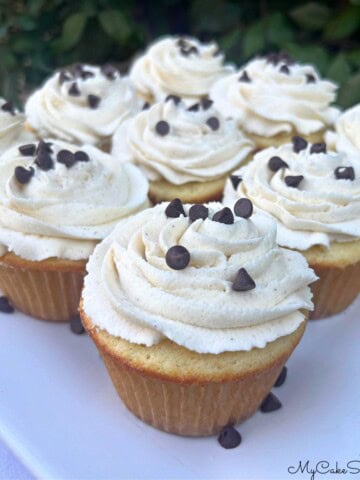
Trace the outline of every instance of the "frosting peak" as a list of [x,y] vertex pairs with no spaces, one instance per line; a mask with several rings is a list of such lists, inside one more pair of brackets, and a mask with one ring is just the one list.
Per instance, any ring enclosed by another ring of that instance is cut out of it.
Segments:
[[24,123],[25,119],[24,115],[18,112],[13,106],[11,102],[9,102],[2,98],[0,98],[0,155],[4,152],[9,148],[17,143],[20,143],[27,138],[30,138],[30,134],[27,134],[24,130]]
[[339,152],[343,152],[352,156],[360,156],[360,105],[356,105],[340,115],[335,124],[335,132],[327,132],[326,137],[326,141],[335,149]]

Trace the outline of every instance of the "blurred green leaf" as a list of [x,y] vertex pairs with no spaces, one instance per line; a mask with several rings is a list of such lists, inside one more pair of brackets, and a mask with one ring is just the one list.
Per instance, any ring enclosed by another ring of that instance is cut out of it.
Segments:
[[360,102],[360,72],[359,72],[353,76],[346,82],[341,86],[338,96],[338,102],[337,102],[340,106],[344,108],[348,108],[353,105]]
[[127,39],[131,35],[131,31],[129,26],[129,22],[126,18],[123,13],[118,10],[106,10],[101,12],[99,16],[99,21],[104,31],[112,38],[118,42],[121,43]]
[[360,67],[360,48],[356,49],[355,49],[347,53],[346,55],[350,63],[356,67]]
[[344,11],[333,17],[333,19],[328,23],[324,32],[324,38],[327,40],[338,40],[351,35],[360,28],[360,7],[356,6],[348,6]]
[[351,68],[348,62],[346,57],[344,53],[339,53],[330,64],[326,72],[326,76],[335,81],[341,83],[347,81],[351,75]]
[[293,41],[294,35],[291,27],[289,22],[283,14],[279,13],[276,13],[268,17],[266,24],[267,37],[267,41],[271,44],[280,47],[285,43]]
[[245,32],[243,42],[243,53],[246,59],[247,58],[257,53],[263,49],[265,45],[265,28],[264,21],[260,20],[252,24]]
[[78,42],[82,35],[86,25],[87,18],[82,12],[78,12],[71,15],[67,18],[63,25],[61,37],[53,42],[53,46],[56,50],[61,51],[66,51],[72,48]]
[[307,30],[314,31],[321,30],[326,24],[329,20],[331,16],[331,12],[330,8],[323,4],[315,2],[310,2],[298,6],[291,10],[289,14],[290,18],[294,20],[300,27]]
[[18,37],[14,38],[14,40],[11,45],[12,45],[12,49],[14,53],[24,53],[32,50],[34,42],[31,36],[32,35],[19,35]]
[[311,63],[317,66],[321,73],[325,72],[329,64],[330,60],[330,55],[324,47],[318,46],[302,46],[293,43],[285,44],[285,50],[296,60],[302,63]]

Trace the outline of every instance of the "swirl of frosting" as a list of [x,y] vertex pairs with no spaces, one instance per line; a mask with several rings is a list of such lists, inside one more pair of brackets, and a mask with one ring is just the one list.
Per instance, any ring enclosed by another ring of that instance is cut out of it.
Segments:
[[259,58],[251,61],[238,72],[219,80],[212,88],[209,96],[214,100],[217,107],[224,116],[233,118],[238,121],[241,128],[250,133],[266,137],[270,137],[283,133],[297,132],[306,135],[319,131],[334,123],[339,111],[330,105],[335,99],[337,87],[333,82],[321,79],[315,69],[310,65],[302,65],[294,63],[273,62],[265,58]]
[[330,131],[326,133],[326,142],[334,149],[339,152],[343,152],[352,156],[360,156],[360,104],[359,104],[346,111],[339,116],[335,124],[335,132]]
[[22,142],[33,137],[28,133],[24,129],[25,116],[14,109],[12,104],[0,97],[0,154],[1,154],[14,145]]
[[[270,215],[277,221],[278,241],[280,245],[301,250],[306,250],[314,245],[329,246],[332,241],[350,241],[360,238],[360,165],[358,159],[333,152],[311,153],[311,145],[297,153],[290,143],[277,148],[271,147],[256,154],[253,161],[238,173],[242,179],[235,190],[230,180],[225,187],[224,204],[232,204],[235,198],[248,197],[257,209]],[[269,166],[269,160],[274,157],[278,157],[288,166],[273,172]],[[296,186],[288,186],[286,182],[289,177],[301,182]]]
[[[165,337],[191,350],[203,353],[217,353],[228,351],[249,350],[255,347],[262,348],[269,342],[295,331],[304,319],[304,313],[299,309],[312,309],[311,292],[308,285],[317,278],[301,254],[276,246],[276,225],[271,219],[263,215],[255,215],[250,219],[236,218],[233,224],[226,224],[211,220],[222,204],[209,204],[209,217],[191,222],[188,217],[189,204],[184,207],[186,216],[181,215],[177,218],[166,218],[164,204],[144,211],[120,223],[110,236],[97,247],[89,262],[83,297],[84,309],[95,325],[115,336],[119,336],[131,342],[151,346]],[[176,244],[184,247],[190,252],[190,263],[182,271],[170,269],[166,260],[168,249]],[[240,268],[244,268],[256,283],[256,287],[248,291],[235,291],[232,286]]]
[[118,71],[109,65],[101,67],[86,65],[76,65],[63,71],[55,73],[42,87],[31,95],[25,106],[25,110],[29,124],[42,137],[52,137],[78,144],[98,144],[108,140],[123,121],[135,114],[140,108],[140,104],[128,77],[122,77]]
[[214,43],[206,44],[200,43],[197,39],[189,37],[183,38],[167,37],[156,42],[148,48],[144,55],[138,58],[133,65],[130,72],[130,76],[139,94],[148,99],[150,98],[156,101],[161,101],[169,94],[175,94],[185,98],[191,99],[207,95],[213,83],[233,71],[233,67],[224,64],[224,56],[219,51],[218,46]]
[[[40,142],[37,146],[29,144],[23,147],[33,148],[33,152],[21,152],[23,146],[11,148],[3,155],[0,167],[0,246],[1,254],[11,251],[24,258],[35,261],[51,257],[56,257],[74,260],[87,258],[97,242],[107,236],[119,220],[146,207],[148,203],[147,198],[148,184],[141,172],[132,164],[122,164],[113,169],[114,162],[109,155],[92,146],[79,147],[51,139],[49,142]],[[35,152],[35,148],[43,151],[42,158],[48,159],[50,166],[41,161],[41,155]],[[70,159],[70,163],[63,163],[60,159],[65,151],[65,160]],[[23,167],[22,171],[18,172],[18,167]]]
[[[228,172],[233,170],[243,161],[253,148],[252,142],[244,137],[233,121],[225,119],[211,107],[205,109],[199,105],[198,111],[188,111],[183,103],[177,103],[170,100],[166,102],[155,104],[151,108],[140,113],[118,130],[114,136],[112,153],[115,157],[128,159],[139,165],[150,180],[165,179],[171,183],[178,185],[193,181],[204,182],[224,176]],[[161,125],[165,126],[166,132],[161,132]]]

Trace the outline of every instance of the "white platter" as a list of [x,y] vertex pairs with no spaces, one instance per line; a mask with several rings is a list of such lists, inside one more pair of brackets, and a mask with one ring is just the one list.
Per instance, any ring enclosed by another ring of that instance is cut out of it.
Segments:
[[[288,363],[288,377],[286,383],[273,391],[284,404],[281,410],[268,414],[258,413],[238,428],[243,438],[242,444],[234,450],[223,450],[214,438],[196,439],[182,438],[160,432],[142,423],[128,412],[118,398],[94,346],[86,335],[78,336],[71,333],[67,325],[54,325],[31,319],[18,313],[11,315],[0,314],[0,436],[35,477],[45,479],[81,479],[108,480],[161,478],[172,479],[294,479],[299,478],[310,479],[310,474],[289,474],[288,468],[310,460],[309,467],[323,460],[343,468],[352,460],[360,461],[360,299],[345,313],[331,319],[310,323],[304,338]],[[348,478],[347,475],[320,475],[316,478]],[[359,473],[349,476],[354,480],[360,479]]]

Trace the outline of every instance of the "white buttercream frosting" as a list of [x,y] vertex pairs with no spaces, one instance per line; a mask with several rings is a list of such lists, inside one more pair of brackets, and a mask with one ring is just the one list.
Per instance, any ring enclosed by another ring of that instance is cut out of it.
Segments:
[[[239,130],[234,121],[225,119],[215,110],[211,107],[204,110],[201,106],[198,111],[189,111],[183,103],[176,104],[173,100],[156,104],[149,109],[138,114],[117,131],[113,139],[112,153],[114,157],[129,160],[140,166],[150,180],[165,179],[171,183],[178,185],[190,182],[204,182],[222,177],[228,172],[237,168],[253,149],[253,144]],[[157,123],[166,121],[170,131],[165,135],[160,135],[157,130]],[[213,129],[208,123],[214,118],[218,125],[218,129]]]
[[[224,198],[224,203],[230,205],[239,197],[248,197],[257,209],[265,212],[273,217],[277,221],[278,227],[278,241],[280,245],[304,251],[314,245],[330,246],[331,241],[348,241],[360,238],[360,164],[357,158],[333,152],[323,153],[310,153],[311,145],[297,154],[290,143],[277,148],[271,147],[256,154],[253,161],[243,169],[236,173],[243,179],[235,190],[230,180],[226,183]],[[338,167],[352,167],[354,172],[354,180],[336,178],[335,171]],[[275,156],[279,157],[289,166],[275,172],[271,171],[268,166],[269,159]],[[287,186],[284,179],[288,175],[295,176],[302,175],[304,178],[297,188]]]
[[[210,220],[216,211],[222,208],[221,204],[209,204],[209,219],[199,219],[191,223],[188,217],[167,218],[164,212],[166,204],[161,204],[120,222],[112,234],[96,248],[88,263],[83,296],[83,308],[95,325],[115,336],[121,337],[131,342],[150,346],[155,344],[165,337],[191,350],[202,353],[220,353],[226,351],[249,350],[256,347],[262,348],[269,342],[295,331],[305,318],[301,309],[312,309],[311,292],[308,285],[317,278],[301,254],[279,247],[276,243],[276,225],[268,216],[256,215],[249,219],[235,217],[235,223],[230,225]],[[165,258],[167,250],[174,245],[182,245],[190,252],[190,264],[181,271],[168,268]],[[239,268],[245,268],[257,285],[254,289],[246,292],[233,291],[232,286]],[[184,206],[187,213],[190,206]]]
[[145,53],[134,62],[130,72],[130,77],[139,93],[146,98],[151,98],[156,101],[162,100],[169,94],[175,94],[184,98],[191,99],[198,98],[208,94],[210,88],[214,82],[233,71],[233,67],[224,64],[224,55],[218,51],[218,46],[214,43],[205,44],[192,37],[178,38],[180,37],[166,37],[152,44]]
[[[142,104],[137,97],[128,77],[122,77],[117,70],[110,74],[106,74],[100,67],[89,65],[83,65],[77,68],[73,67],[56,73],[46,81],[44,85],[33,93],[26,103],[25,110],[30,126],[36,130],[40,137],[52,137],[78,144],[98,144],[109,139],[121,123],[139,111]],[[79,94],[71,94],[74,89],[78,90]],[[93,109],[89,106],[92,100]],[[97,97],[88,99],[90,95]]]
[[[296,132],[306,135],[319,131],[333,124],[338,115],[338,109],[330,106],[336,96],[337,85],[330,81],[322,79],[312,65],[301,65],[296,63],[272,62],[265,58],[258,58],[249,62],[239,71],[216,82],[210,92],[210,96],[215,102],[216,106],[224,116],[233,118],[237,120],[241,128],[250,133],[266,137],[270,137],[283,133]],[[248,76],[248,81],[240,80],[244,75]]]
[[352,156],[360,156],[360,104],[359,104],[342,113],[338,118],[335,124],[335,131],[329,131],[326,135],[326,142],[334,149],[339,152],[343,152]]
[[[79,147],[50,139],[52,152],[53,167],[46,172],[34,163],[35,157],[22,155],[17,147],[8,150],[0,162],[0,255],[10,251],[26,259],[36,261],[51,257],[56,257],[74,260],[86,259],[93,250],[94,246],[108,234],[120,219],[138,211],[148,205],[147,195],[148,184],[144,176],[134,165],[128,164],[118,165],[114,169],[114,162],[109,155],[92,146]],[[88,155],[90,161],[79,161],[69,168],[56,160],[58,151],[65,149],[73,153],[80,150]],[[16,166],[33,167],[34,174],[28,183],[23,184],[18,181],[14,174]]]
[[0,155],[14,145],[30,139],[32,136],[24,130],[25,116],[12,107],[6,100],[0,97]]

